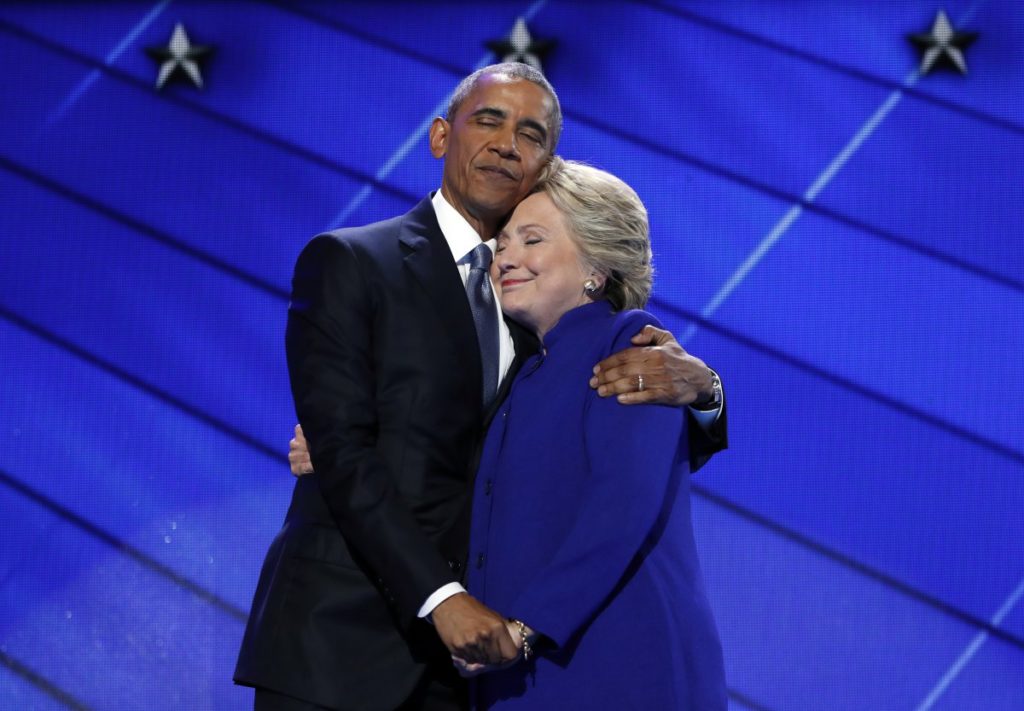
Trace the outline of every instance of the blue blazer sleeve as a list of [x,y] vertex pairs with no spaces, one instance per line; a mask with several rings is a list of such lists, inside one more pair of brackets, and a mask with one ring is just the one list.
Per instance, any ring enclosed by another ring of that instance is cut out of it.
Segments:
[[[574,526],[555,556],[527,585],[523,594],[505,612],[523,621],[561,647],[590,621],[636,563],[666,506],[671,477],[686,476],[688,467],[687,438],[682,430],[686,421],[681,408],[652,405],[621,405],[613,398],[601,398],[591,393],[583,420],[589,484],[580,494],[582,498]],[[629,338],[649,322],[660,326],[651,315],[637,312],[625,315],[609,353],[629,346]]]

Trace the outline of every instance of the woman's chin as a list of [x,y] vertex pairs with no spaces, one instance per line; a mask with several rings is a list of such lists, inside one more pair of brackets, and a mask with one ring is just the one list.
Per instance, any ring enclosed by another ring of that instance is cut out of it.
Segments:
[[517,307],[514,303],[506,304],[503,300],[502,305],[503,314],[515,321],[520,325],[532,331],[535,331],[536,322],[529,310],[521,307]]

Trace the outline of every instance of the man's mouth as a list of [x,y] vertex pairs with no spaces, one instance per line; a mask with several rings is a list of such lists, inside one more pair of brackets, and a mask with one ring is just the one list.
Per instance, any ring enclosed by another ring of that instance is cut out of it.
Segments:
[[500,166],[487,165],[485,166],[481,166],[477,169],[483,171],[515,181],[519,178],[511,171]]

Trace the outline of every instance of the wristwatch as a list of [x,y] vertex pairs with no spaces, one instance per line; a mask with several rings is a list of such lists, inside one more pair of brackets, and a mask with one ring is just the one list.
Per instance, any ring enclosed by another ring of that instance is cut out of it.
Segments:
[[692,408],[702,411],[713,411],[717,410],[722,406],[723,398],[723,391],[720,378],[716,372],[709,368],[712,378],[712,398],[699,404],[695,403],[691,404]]

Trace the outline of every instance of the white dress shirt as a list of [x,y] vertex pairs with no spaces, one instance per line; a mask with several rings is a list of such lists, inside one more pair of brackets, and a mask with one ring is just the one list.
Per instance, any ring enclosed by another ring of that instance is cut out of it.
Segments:
[[[452,207],[438,190],[432,198],[432,202],[438,222],[458,268],[464,288],[467,282],[470,270],[470,263],[459,263],[480,244],[481,238],[476,231],[456,209]],[[507,374],[515,357],[513,341],[508,327],[504,320],[496,288],[494,299],[499,330],[498,388]],[[494,254],[496,247],[496,239],[490,239],[485,242]]]

